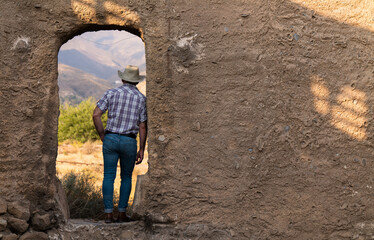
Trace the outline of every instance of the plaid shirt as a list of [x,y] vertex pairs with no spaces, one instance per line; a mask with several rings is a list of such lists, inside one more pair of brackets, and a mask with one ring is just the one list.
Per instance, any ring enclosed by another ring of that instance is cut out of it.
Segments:
[[146,106],[146,97],[137,89],[135,85],[125,84],[120,87],[108,90],[101,99],[97,102],[97,106],[104,112],[108,109],[108,119],[107,123],[106,130],[111,132],[123,134],[128,134],[132,133],[137,134],[139,130],[139,123],[147,121]]

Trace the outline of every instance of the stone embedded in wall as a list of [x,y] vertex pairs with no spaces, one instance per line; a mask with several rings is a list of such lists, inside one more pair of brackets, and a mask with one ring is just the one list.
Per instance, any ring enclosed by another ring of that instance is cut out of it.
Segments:
[[9,235],[4,235],[2,238],[2,240],[17,240],[18,239],[18,235],[14,234],[7,234]]
[[19,52],[24,52],[29,50],[30,46],[30,38],[22,36],[16,39],[13,44],[12,50],[17,50]]
[[144,217],[146,217],[146,221],[148,221],[154,223],[170,223],[171,221],[171,220],[168,216],[157,213],[149,213]]
[[190,66],[198,61],[202,60],[205,55],[203,49],[204,51],[204,46],[200,43],[198,43],[197,38],[197,34],[188,36],[181,36],[175,39],[175,44],[169,47],[168,51],[169,50],[174,58],[174,65],[176,70],[181,73],[189,73],[188,69]]
[[29,225],[25,220],[20,219],[12,217],[11,216],[8,220],[9,229],[13,232],[19,233],[23,233],[28,229]]
[[209,227],[207,225],[203,224],[190,224],[184,232],[183,234],[185,238],[189,239],[192,238],[200,238],[203,234],[209,230]]
[[42,232],[28,232],[24,234],[18,239],[21,240],[47,240],[49,239],[47,234]]
[[141,219],[141,217],[145,215],[145,210],[144,203],[146,200],[144,188],[140,187],[142,186],[146,186],[144,185],[149,179],[148,175],[144,174],[146,175],[138,175],[137,178],[137,182],[135,190],[133,203],[131,207],[132,209],[132,213],[131,218],[134,219]]
[[8,212],[14,216],[14,217],[28,221],[30,217],[29,204],[30,203],[22,202],[13,202],[8,204]]
[[218,229],[214,229],[214,230],[207,232],[202,235],[201,239],[208,239],[231,240],[232,238],[232,236],[228,232]]
[[160,135],[158,138],[159,141],[164,142],[166,138],[165,137],[164,135]]
[[3,214],[7,212],[7,202],[5,200],[1,199],[0,200],[0,214]]
[[38,213],[36,213],[32,218],[32,225],[34,229],[39,230],[43,230],[41,231],[47,230],[53,227],[52,223],[51,222],[51,218],[50,214],[44,214],[42,215]]
[[2,231],[6,230],[7,224],[7,220],[3,218],[0,218],[0,231]]
[[55,208],[56,204],[55,200],[53,199],[49,199],[51,200],[46,201],[44,205],[42,206],[43,208],[43,210],[47,211]]

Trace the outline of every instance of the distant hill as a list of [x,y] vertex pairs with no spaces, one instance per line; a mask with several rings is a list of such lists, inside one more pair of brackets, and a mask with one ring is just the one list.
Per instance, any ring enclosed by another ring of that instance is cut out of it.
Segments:
[[73,49],[69,50],[64,50],[60,51],[59,56],[59,60],[58,58],[59,63],[71,66],[72,67],[79,69],[87,73],[89,73],[103,79],[108,79],[112,77],[113,75],[117,73],[118,67],[117,68],[105,65],[88,57],[82,53],[77,50]]
[[[62,104],[67,103],[71,105],[75,105],[79,103],[83,100],[92,97],[97,100],[101,98],[105,92],[107,90],[121,85],[121,83],[113,84],[107,82],[109,81],[102,79],[78,69],[64,64],[59,64],[59,74],[58,78],[60,98],[60,103]],[[146,96],[146,81],[143,81],[137,85],[138,90]]]
[[58,80],[60,91],[60,96],[61,104],[67,103],[72,104],[76,104],[87,98],[91,96],[97,99],[101,98],[101,97],[105,92],[107,90],[114,87],[114,85],[112,85],[105,80],[88,73],[76,68],[63,64],[59,64],[59,73]]

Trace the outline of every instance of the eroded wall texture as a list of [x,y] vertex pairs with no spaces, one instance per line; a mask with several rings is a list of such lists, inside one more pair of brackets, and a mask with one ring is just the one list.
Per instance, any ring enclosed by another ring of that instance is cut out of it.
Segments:
[[[64,222],[64,196],[55,177],[55,163],[57,151],[58,96],[57,73],[57,55],[60,46],[69,39],[85,31],[108,29],[124,29],[138,34],[145,40],[147,67],[147,100],[149,120],[149,172],[141,187],[143,199],[138,210],[151,223],[163,223],[189,230],[188,236],[174,232],[174,236],[205,239],[366,239],[373,235],[374,204],[373,163],[373,64],[374,29],[373,20],[374,5],[372,1],[295,0],[211,0],[207,1],[145,0],[26,0],[22,1],[2,1],[0,12],[0,196],[9,204],[15,201],[26,202],[30,212],[28,231],[35,228],[32,219],[36,214],[50,216],[55,227]],[[6,219],[13,214],[6,211],[1,217]],[[207,228],[216,230],[208,234],[204,232]]]

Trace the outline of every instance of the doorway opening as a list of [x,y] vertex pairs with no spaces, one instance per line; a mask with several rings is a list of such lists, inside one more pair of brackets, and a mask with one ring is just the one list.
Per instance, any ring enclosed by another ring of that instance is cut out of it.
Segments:
[[[104,212],[101,189],[103,177],[103,160],[101,148],[102,144],[93,124],[92,114],[97,102],[107,90],[123,85],[117,74],[117,70],[123,71],[127,65],[135,65],[139,67],[140,74],[146,75],[146,64],[144,43],[140,37],[127,31],[109,30],[102,30],[93,32],[85,32],[71,39],[61,46],[58,57],[58,79],[60,103],[60,109],[58,139],[58,154],[56,162],[56,168],[57,176],[61,181],[67,197],[71,218],[102,219]],[[129,203],[130,207],[133,202],[137,176],[145,174],[148,170],[148,153],[146,149],[144,161],[133,169],[132,188]],[[118,165],[114,189],[114,197],[115,207],[118,200],[120,182],[120,169]],[[146,79],[137,85],[140,92],[146,95]],[[105,128],[106,118],[106,113],[102,118]]]

